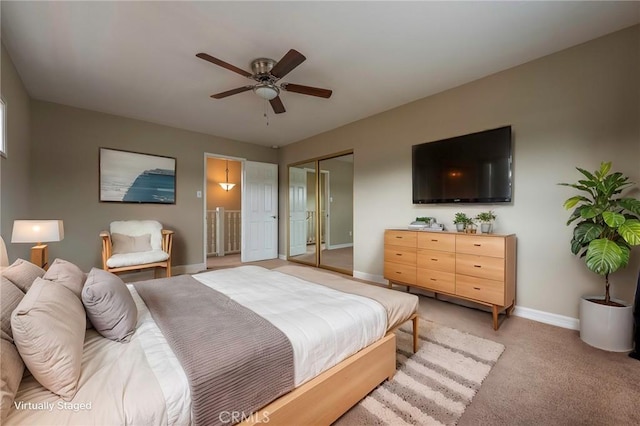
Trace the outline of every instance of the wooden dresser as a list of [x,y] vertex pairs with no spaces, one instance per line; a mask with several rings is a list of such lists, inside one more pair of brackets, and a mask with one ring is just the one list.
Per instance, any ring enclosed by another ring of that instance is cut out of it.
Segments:
[[493,317],[493,329],[498,330],[498,313],[504,309],[508,317],[514,308],[515,300],[516,262],[516,238],[514,234],[507,235],[491,234],[468,234],[452,232],[438,232],[390,229],[385,231],[384,252],[384,276],[389,282],[389,288],[394,283],[415,287],[492,307]]

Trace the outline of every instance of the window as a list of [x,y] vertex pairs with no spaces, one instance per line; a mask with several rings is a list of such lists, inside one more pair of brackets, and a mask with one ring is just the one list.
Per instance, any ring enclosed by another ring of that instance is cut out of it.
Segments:
[[7,145],[6,136],[6,114],[7,116],[6,109],[6,105],[3,99],[0,97],[0,155],[6,158],[6,149]]

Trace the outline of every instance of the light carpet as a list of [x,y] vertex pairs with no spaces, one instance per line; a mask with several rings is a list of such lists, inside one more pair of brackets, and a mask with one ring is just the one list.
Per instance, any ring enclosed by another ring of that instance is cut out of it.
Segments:
[[396,332],[398,341],[397,358],[397,371],[392,380],[386,381],[336,422],[338,426],[361,425],[455,425],[460,418],[496,362],[505,349],[504,345],[425,320],[421,318],[418,353],[412,354],[412,337],[410,324],[403,326]]

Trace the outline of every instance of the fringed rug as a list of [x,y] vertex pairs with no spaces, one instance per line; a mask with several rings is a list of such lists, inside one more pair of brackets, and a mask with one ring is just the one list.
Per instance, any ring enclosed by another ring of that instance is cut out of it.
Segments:
[[420,326],[420,336],[418,353],[412,354],[412,337],[410,324],[403,326],[396,332],[398,341],[397,360],[397,372],[391,381],[386,381],[336,422],[338,426],[365,425],[455,425],[504,350],[504,345],[468,334],[422,319]]

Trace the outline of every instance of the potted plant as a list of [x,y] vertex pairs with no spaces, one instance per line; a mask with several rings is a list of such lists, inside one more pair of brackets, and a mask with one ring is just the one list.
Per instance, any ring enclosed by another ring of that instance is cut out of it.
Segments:
[[476,220],[478,220],[481,224],[481,229],[482,233],[491,233],[492,231],[493,222],[497,217],[493,211],[489,209],[489,211],[480,213],[476,216]]
[[463,232],[468,224],[473,222],[472,221],[465,213],[459,212],[455,214],[453,222],[456,226],[456,230],[459,232]]
[[633,306],[611,298],[609,275],[628,265],[631,248],[640,244],[640,200],[620,195],[622,191],[635,184],[620,172],[611,172],[611,162],[602,162],[599,169],[592,173],[580,168],[576,169],[585,177],[574,184],[564,183],[559,184],[577,189],[583,194],[566,199],[564,206],[567,210],[574,209],[566,225],[575,223],[570,247],[573,254],[581,256],[589,270],[604,277],[605,289],[605,296],[583,296],[580,302],[580,335],[582,340],[591,345],[606,350],[624,352],[632,349],[633,315]]

